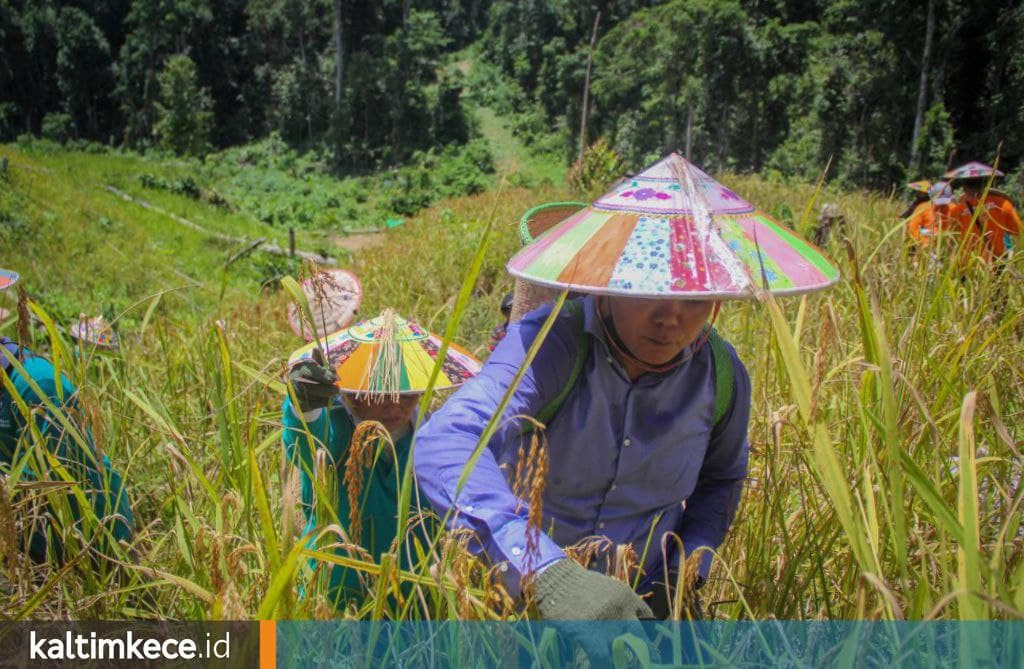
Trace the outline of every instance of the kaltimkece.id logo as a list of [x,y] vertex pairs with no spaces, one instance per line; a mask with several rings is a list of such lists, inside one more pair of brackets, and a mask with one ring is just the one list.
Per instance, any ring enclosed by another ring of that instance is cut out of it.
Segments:
[[115,660],[120,661],[230,659],[231,644],[230,631],[225,632],[223,638],[215,639],[207,632],[204,639],[184,638],[157,638],[137,635],[131,630],[126,630],[122,636],[109,637],[99,635],[94,631],[87,633],[76,633],[69,630],[61,637],[51,637],[38,634],[36,630],[30,630],[29,660]]
[[93,665],[97,666],[210,667],[257,666],[260,655],[260,623],[253,621],[38,621],[0,622],[0,661],[9,659],[13,666],[28,666],[43,667]]

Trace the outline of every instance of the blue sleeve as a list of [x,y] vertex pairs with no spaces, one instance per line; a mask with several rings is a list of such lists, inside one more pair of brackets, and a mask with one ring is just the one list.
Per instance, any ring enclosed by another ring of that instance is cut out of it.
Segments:
[[526,550],[529,506],[514,496],[498,461],[512,449],[519,448],[521,424],[517,416],[535,416],[548,400],[556,395],[568,378],[574,358],[576,341],[572,317],[563,311],[508,404],[497,430],[468,475],[464,487],[457,494],[457,485],[487,425],[517,373],[550,310],[548,306],[532,313],[520,322],[512,324],[479,374],[460,389],[420,428],[415,438],[414,466],[420,488],[440,515],[451,513],[448,527],[471,529],[479,541],[472,550],[483,551],[492,563],[508,563],[502,567],[510,593],[518,593],[522,575],[563,557],[564,553],[546,534],[540,533],[538,554],[527,557]]
[[[720,432],[711,439],[694,492],[687,501],[680,531],[680,535],[687,555],[702,547],[716,549],[720,546],[734,519],[747,473],[749,452],[748,431],[751,392],[749,375],[730,344],[734,373],[734,400]],[[711,554],[707,551],[702,556],[699,571],[701,578],[706,579],[711,565]],[[673,557],[673,565],[678,568],[679,554]]]

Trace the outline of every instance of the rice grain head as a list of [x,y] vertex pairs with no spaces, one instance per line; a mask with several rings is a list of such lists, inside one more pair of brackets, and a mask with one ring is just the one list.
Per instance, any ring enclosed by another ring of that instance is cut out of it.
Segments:
[[343,481],[347,492],[349,504],[349,534],[352,541],[358,544],[361,538],[362,520],[360,504],[366,472],[371,466],[376,445],[382,440],[390,440],[388,433],[382,424],[376,421],[362,421],[357,425],[350,444]]

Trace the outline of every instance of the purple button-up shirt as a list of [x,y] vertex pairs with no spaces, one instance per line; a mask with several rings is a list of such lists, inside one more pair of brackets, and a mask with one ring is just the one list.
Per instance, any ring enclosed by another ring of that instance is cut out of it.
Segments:
[[[456,392],[419,430],[414,447],[415,469],[420,487],[441,515],[451,511],[451,526],[473,529],[486,556],[501,566],[511,591],[517,593],[521,575],[565,556],[561,549],[591,536],[604,536],[616,544],[632,544],[638,556],[645,555],[641,591],[664,578],[663,540],[669,569],[678,565],[679,555],[671,534],[679,536],[688,554],[700,547],[718,548],[731,524],[747,471],[750,386],[746,371],[730,345],[735,381],[732,405],[713,436],[714,375],[710,345],[701,346],[687,362],[666,373],[649,373],[632,382],[606,345],[593,297],[583,297],[585,335],[592,338],[591,352],[578,381],[546,431],[549,465],[543,500],[543,528],[537,552],[527,557],[528,505],[514,496],[510,487],[522,441],[520,415],[536,416],[567,384],[575,357],[577,320],[563,310],[508,405],[500,425],[455,499],[458,479],[551,308],[543,307],[511,326],[479,375]],[[711,562],[707,553],[699,571],[705,578]]]

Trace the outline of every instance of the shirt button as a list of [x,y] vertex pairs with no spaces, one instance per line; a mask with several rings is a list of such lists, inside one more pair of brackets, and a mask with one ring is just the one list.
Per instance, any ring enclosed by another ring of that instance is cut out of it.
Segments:
[[610,490],[614,491],[617,490],[617,484],[613,483],[610,488]]
[[625,438],[623,442],[623,446],[627,446],[626,447],[630,446],[631,442],[630,438]]
[[606,523],[602,521],[598,523],[598,528],[600,529],[604,529],[606,525]]
[[508,571],[508,563],[504,562],[500,564],[500,566],[499,570],[504,573]]
[[517,556],[521,555],[522,551],[523,550],[519,547],[517,546],[512,548],[511,552],[513,556]]
[[465,505],[464,510],[468,513],[472,513],[474,510],[474,506],[470,505],[466,506]]

